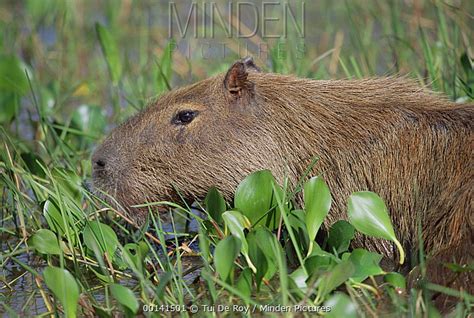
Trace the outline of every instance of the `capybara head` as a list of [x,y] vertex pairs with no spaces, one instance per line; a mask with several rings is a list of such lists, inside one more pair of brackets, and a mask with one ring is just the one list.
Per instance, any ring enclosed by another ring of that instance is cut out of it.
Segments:
[[264,103],[258,95],[250,76],[259,71],[250,57],[233,63],[226,74],[207,79],[190,86],[169,92],[156,100],[146,109],[117,127],[96,150],[92,158],[94,188],[111,196],[124,208],[130,211],[130,206],[139,204],[166,200],[179,201],[180,195],[187,200],[203,197],[211,186],[216,186],[228,196],[232,193],[240,180],[250,172],[260,169],[271,168],[278,157],[277,143],[259,118],[265,114],[262,110]]

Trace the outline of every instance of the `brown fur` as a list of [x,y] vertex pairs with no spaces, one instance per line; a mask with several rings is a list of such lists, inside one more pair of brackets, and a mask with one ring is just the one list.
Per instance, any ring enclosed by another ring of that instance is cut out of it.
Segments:
[[[417,249],[417,218],[421,221],[425,250],[438,261],[463,262],[473,261],[473,193],[474,189],[473,142],[474,106],[455,104],[407,79],[390,77],[359,80],[337,80],[319,81],[275,74],[257,72],[250,59],[235,63],[226,75],[216,76],[166,94],[154,102],[149,107],[114,130],[94,155],[94,185],[109,192],[125,207],[146,202],[178,199],[174,186],[188,199],[203,198],[210,187],[215,185],[230,199],[240,181],[250,172],[269,168],[280,182],[286,175],[294,185],[315,155],[321,157],[312,174],[322,173],[332,192],[334,201],[325,226],[345,217],[347,197],[354,191],[370,190],[379,194],[387,204],[398,236],[406,248]],[[395,253],[391,243],[359,236],[356,243],[394,258]],[[176,125],[171,120],[179,110],[199,111],[197,117],[188,125]],[[467,279],[453,284],[467,286],[473,292],[472,274]],[[96,165],[100,159],[105,163],[104,167]]]

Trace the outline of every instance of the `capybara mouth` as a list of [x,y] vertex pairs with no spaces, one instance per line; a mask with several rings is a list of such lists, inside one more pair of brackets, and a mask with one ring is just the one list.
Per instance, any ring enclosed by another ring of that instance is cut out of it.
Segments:
[[156,216],[160,217],[161,221],[165,223],[170,222],[169,213],[171,207],[164,202],[172,202],[177,204],[183,200],[176,192],[163,196],[158,196],[150,197],[142,191],[137,191],[134,189],[127,189],[124,185],[111,187],[102,185],[99,180],[95,179],[93,182],[87,182],[87,190],[100,200],[107,206],[121,213],[132,221],[137,222],[140,226],[144,222],[147,216],[150,212],[154,212]]

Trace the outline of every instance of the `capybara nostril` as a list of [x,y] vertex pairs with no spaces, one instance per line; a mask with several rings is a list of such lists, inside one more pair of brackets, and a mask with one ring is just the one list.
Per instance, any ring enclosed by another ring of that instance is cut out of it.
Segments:
[[98,159],[94,161],[95,168],[100,169],[101,169],[105,168],[106,164],[105,160],[103,159]]

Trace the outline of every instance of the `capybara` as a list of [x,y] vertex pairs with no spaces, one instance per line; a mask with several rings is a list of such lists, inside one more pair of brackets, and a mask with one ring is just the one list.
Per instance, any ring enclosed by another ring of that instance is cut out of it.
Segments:
[[[474,281],[469,273],[461,279],[449,276],[440,263],[447,262],[464,264],[473,260],[473,195],[474,187],[473,150],[474,104],[456,104],[410,80],[398,77],[373,78],[360,80],[314,80],[261,72],[250,57],[234,62],[228,72],[167,93],[152,102],[150,106],[115,129],[95,152],[92,159],[94,187],[110,194],[125,209],[137,218],[143,217],[147,210],[129,208],[133,205],[164,200],[179,201],[178,191],[186,200],[203,199],[211,186],[216,186],[230,200],[238,184],[250,172],[269,168],[280,182],[287,176],[292,184],[296,183],[315,156],[320,158],[311,175],[322,174],[333,194],[333,204],[325,225],[346,217],[346,202],[353,191],[368,190],[378,193],[386,202],[397,236],[408,251],[418,249],[418,221],[421,226],[425,252],[439,265],[432,276],[436,282],[446,283],[455,288],[463,287],[473,293]],[[395,249],[390,242],[359,236],[354,244],[380,252],[390,258],[397,258]]]

